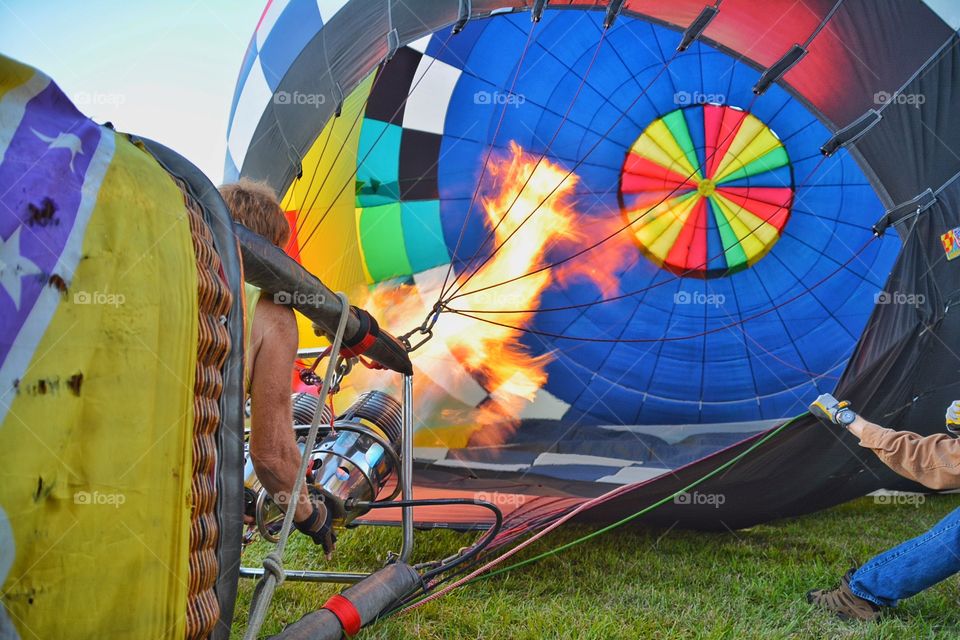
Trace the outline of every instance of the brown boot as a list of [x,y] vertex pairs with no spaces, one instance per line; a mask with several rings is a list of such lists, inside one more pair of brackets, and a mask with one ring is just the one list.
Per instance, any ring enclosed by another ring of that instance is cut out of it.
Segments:
[[848,586],[855,569],[851,569],[842,579],[839,587],[832,590],[814,590],[807,593],[807,601],[832,613],[842,620],[876,621],[880,615],[880,608],[874,603],[856,596]]

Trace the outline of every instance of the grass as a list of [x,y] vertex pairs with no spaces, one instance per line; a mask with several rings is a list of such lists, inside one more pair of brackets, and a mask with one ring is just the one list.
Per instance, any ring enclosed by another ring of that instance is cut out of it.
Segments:
[[[722,534],[630,527],[622,528],[533,565],[462,588],[407,615],[393,617],[361,632],[360,638],[486,639],[595,638],[811,638],[960,638],[957,578],[952,578],[888,611],[880,624],[843,623],[812,609],[803,598],[808,589],[834,585],[848,567],[926,530],[953,509],[960,507],[960,495],[930,496],[921,504],[878,504],[871,498],[863,498],[821,513]],[[375,569],[387,550],[399,549],[399,530],[386,528],[361,528],[344,533],[331,566],[345,570]],[[322,604],[338,586],[287,582],[278,589],[262,635],[271,635]],[[417,531],[414,562],[447,556],[473,538],[450,531]],[[326,565],[321,554],[303,536],[293,535],[284,564],[289,568],[319,568]],[[591,530],[584,527],[566,527],[516,556],[521,559],[571,540]],[[253,583],[241,580],[233,636],[239,638],[246,621]],[[259,542],[244,552],[244,565],[256,565],[269,548]]]

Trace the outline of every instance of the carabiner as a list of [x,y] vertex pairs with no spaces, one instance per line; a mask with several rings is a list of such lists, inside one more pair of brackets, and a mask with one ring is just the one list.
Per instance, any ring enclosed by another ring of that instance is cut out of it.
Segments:
[[432,329],[428,329],[424,331],[417,329],[424,337],[419,341],[415,344],[411,345],[408,335],[403,342],[408,352],[413,352],[428,341],[433,337]]

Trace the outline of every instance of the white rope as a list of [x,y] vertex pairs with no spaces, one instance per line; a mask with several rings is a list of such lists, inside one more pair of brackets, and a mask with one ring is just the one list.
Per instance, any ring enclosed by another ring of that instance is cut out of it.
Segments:
[[[289,508],[292,503],[288,504],[277,544],[273,551],[263,560],[264,574],[256,586],[252,599],[247,628],[243,636],[244,640],[256,640],[270,606],[276,587],[283,583],[285,576],[282,559],[288,537],[292,528],[295,508]],[[319,395],[319,400],[307,438],[296,479],[290,495],[298,499],[305,480],[307,467],[313,448],[310,443],[316,442],[320,421],[339,358],[338,357],[350,310],[346,295],[339,291],[337,295],[341,302],[342,309],[336,333],[331,346],[330,358]]]

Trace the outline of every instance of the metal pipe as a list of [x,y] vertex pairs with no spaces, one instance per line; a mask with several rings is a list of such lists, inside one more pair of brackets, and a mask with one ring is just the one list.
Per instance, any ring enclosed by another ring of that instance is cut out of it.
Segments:
[[[284,569],[285,580],[322,583],[335,583],[356,584],[372,574],[366,573],[338,572],[303,570],[296,570]],[[239,573],[240,577],[244,578],[257,579],[263,576],[265,570],[261,567],[241,567]]]
[[[402,441],[400,478],[403,500],[413,500],[413,375],[403,375],[402,402],[403,415],[402,428]],[[414,540],[413,507],[404,507],[402,513],[402,528],[403,540],[399,559],[400,563],[407,563],[413,551]]]

